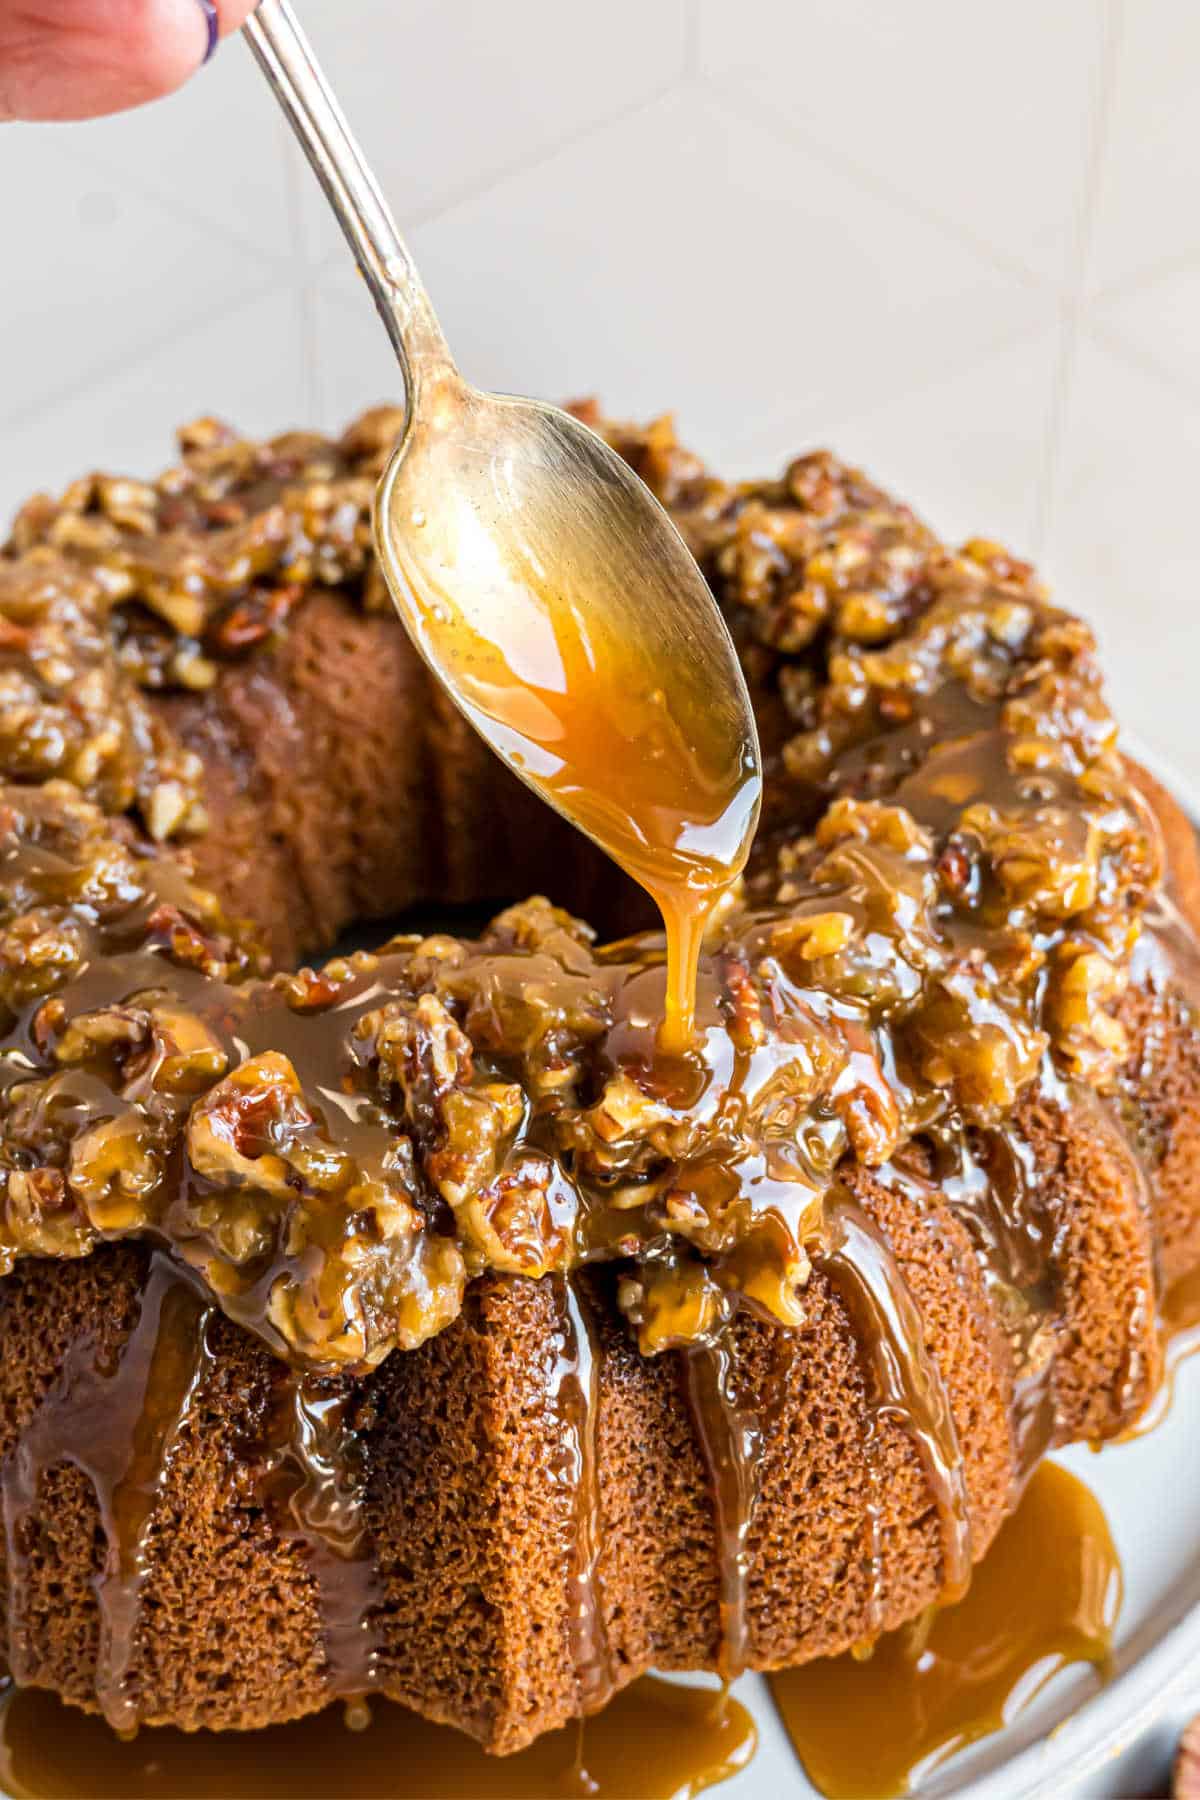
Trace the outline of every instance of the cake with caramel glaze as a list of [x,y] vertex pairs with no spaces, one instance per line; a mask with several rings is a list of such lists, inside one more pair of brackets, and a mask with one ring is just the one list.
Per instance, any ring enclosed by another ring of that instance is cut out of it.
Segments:
[[[743,887],[708,934],[692,1052],[660,1054],[664,948],[633,889],[491,758],[430,678],[392,615],[370,551],[369,503],[400,418],[383,408],[333,442],[303,433],[252,444],[206,420],[182,434],[180,463],[154,483],[95,476],[22,509],[0,561],[0,1170],[0,1387],[3,1649],[14,1676],[131,1726],[255,1727],[377,1691],[508,1752],[604,1701],[647,1667],[738,1672],[842,1653],[960,1593],[1045,1449],[1124,1432],[1157,1388],[1159,1298],[1198,1258],[1200,1057],[1192,1002],[1200,878],[1190,825],[1159,785],[1121,757],[1087,626],[1052,604],[1028,567],[984,540],[952,551],[860,474],[821,452],[763,483],[724,484],[677,445],[670,424],[604,430],[668,508],[713,586],[745,663],[767,762],[763,822]],[[441,908],[439,926],[300,970],[352,922]],[[474,937],[448,930],[457,904],[503,909]]]

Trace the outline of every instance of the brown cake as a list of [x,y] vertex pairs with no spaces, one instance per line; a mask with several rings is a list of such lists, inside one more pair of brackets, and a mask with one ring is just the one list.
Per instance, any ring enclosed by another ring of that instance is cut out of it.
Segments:
[[[4,1009],[0,1335],[5,1650],[17,1681],[47,1686],[120,1725],[255,1726],[379,1690],[506,1752],[604,1700],[645,1668],[769,1668],[860,1645],[962,1588],[1045,1448],[1120,1434],[1159,1381],[1158,1300],[1196,1260],[1200,1186],[1193,1172],[1200,1062],[1189,994],[1200,879],[1189,825],[1163,790],[1121,760],[1085,625],[1051,606],[1028,567],[981,540],[949,552],[906,510],[825,453],[799,458],[779,480],[731,487],[708,476],[663,424],[610,434],[675,517],[726,611],[754,695],[768,768],[764,821],[743,893],[716,923],[702,969],[696,1053],[666,1064],[655,1052],[663,942],[622,877],[493,762],[430,680],[391,614],[369,551],[369,501],[399,416],[378,411],[335,442],[297,433],[259,446],[206,421],[182,434],[182,462],[154,484],[95,477],[22,510],[0,565],[0,1002]],[[289,975],[351,923],[419,907],[440,928]],[[508,907],[477,939],[447,934],[455,905]]]

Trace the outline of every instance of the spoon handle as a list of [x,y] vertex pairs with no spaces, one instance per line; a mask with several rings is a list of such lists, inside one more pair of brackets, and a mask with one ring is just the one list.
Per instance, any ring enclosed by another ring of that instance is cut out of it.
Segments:
[[422,373],[438,368],[449,373],[455,368],[431,303],[389,209],[288,1],[263,0],[242,28],[251,49],[301,145],[341,225],[403,366],[410,422],[416,408],[416,392]]

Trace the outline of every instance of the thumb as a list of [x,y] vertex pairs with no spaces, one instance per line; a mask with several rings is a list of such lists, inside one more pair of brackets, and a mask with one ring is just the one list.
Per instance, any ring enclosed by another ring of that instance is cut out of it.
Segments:
[[75,120],[118,111],[150,101],[176,89],[200,66],[219,37],[240,27],[256,0],[0,0],[0,119]]

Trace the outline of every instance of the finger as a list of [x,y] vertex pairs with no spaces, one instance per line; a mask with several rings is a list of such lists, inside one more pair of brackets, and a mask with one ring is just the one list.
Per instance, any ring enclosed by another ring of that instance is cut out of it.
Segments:
[[0,0],[0,118],[42,120],[80,119],[123,110],[173,92],[202,64],[212,45],[214,13],[220,36],[238,28],[252,9],[255,0],[215,0],[207,7],[198,0]]

